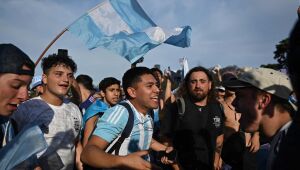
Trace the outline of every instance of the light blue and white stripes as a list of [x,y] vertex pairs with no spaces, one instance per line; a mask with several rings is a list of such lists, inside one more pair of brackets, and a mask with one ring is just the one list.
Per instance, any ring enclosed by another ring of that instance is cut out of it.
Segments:
[[182,47],[186,47],[190,46],[190,38],[191,28],[188,26],[181,28],[176,28],[170,31],[166,31],[159,27],[151,20],[140,6],[136,0],[106,0],[86,13],[67,28],[71,33],[79,37],[86,45],[90,50],[98,47],[102,47],[115,52],[125,58],[132,63],[136,61],[150,50],[163,43],[169,44]]
[[[125,139],[120,148],[119,155],[126,155],[130,153],[142,150],[148,150],[150,146],[152,138],[153,130],[153,121],[150,115],[143,115],[136,110],[132,104],[128,101],[126,101],[131,107],[133,111],[134,117],[133,128],[131,132],[129,137]],[[108,109],[98,121],[96,128],[92,134],[100,137],[105,140],[110,144],[107,149],[108,151],[112,145],[117,141],[124,129],[128,120],[128,115],[129,115],[128,111],[123,105],[117,105]]]

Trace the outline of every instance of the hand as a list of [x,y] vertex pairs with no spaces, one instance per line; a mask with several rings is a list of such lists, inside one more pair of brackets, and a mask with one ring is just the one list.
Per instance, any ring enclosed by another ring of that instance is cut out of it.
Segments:
[[255,132],[252,136],[250,140],[250,152],[253,153],[257,152],[258,151],[260,147],[259,134],[258,132]]
[[79,170],[83,170],[83,165],[81,161],[76,161],[76,169]]
[[126,169],[141,170],[152,170],[152,169],[156,170],[160,169],[160,168],[143,159],[142,156],[144,156],[148,155],[148,151],[137,151],[139,152],[135,152],[124,157],[123,166],[122,168]]
[[102,96],[101,96],[100,92],[97,92],[93,94],[93,97],[96,99],[102,99],[104,97]]
[[223,162],[221,158],[220,158],[216,165],[214,165],[214,170],[221,170],[222,168],[222,162]]
[[[164,164],[171,164],[175,163],[175,160],[168,160],[170,159],[166,156],[164,156],[161,158],[161,162]],[[167,154],[173,151],[175,149],[172,147],[167,147],[165,151],[166,154],[167,152]]]

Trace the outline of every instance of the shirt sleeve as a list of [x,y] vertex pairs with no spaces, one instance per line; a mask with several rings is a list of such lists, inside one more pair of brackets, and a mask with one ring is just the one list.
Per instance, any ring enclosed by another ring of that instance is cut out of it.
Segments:
[[95,130],[93,133],[93,135],[100,137],[110,143],[120,135],[123,131],[125,127],[128,120],[129,114],[126,108],[120,105],[117,105],[105,111],[103,115],[100,119],[98,119],[97,125]]

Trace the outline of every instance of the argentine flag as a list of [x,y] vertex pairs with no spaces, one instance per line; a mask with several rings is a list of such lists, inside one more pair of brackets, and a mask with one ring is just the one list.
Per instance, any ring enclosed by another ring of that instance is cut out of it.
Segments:
[[150,50],[163,43],[165,43],[181,47],[190,47],[190,39],[191,27],[189,26],[182,27],[167,31],[157,26],[147,15],[136,0],[106,0],[86,13],[69,26],[68,30],[73,34],[81,39],[89,49],[93,49],[99,47],[105,48],[114,52],[125,58],[130,62],[133,63],[146,54]]

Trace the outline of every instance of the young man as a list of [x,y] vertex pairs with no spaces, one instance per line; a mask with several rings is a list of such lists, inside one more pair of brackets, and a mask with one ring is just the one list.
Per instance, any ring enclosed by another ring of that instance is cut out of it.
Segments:
[[[153,120],[149,114],[150,110],[158,107],[158,97],[159,91],[156,80],[152,74],[151,70],[145,67],[135,67],[127,70],[122,79],[123,81],[123,86],[127,99],[125,102],[129,105],[133,112],[134,121],[132,130],[128,138],[126,138],[120,147],[119,156],[117,155],[106,153],[105,151],[111,147],[113,142],[119,139],[119,137],[124,129],[129,118],[129,112],[123,105],[117,105],[107,110],[99,120],[96,128],[92,136],[85,147],[82,153],[81,158],[84,163],[97,168],[108,168],[131,169],[150,169],[154,167],[149,163],[148,150],[150,148],[157,151],[161,150],[169,152],[173,149],[165,146],[152,139],[153,127]],[[168,159],[163,161],[167,163]]]
[[289,97],[293,90],[290,83],[288,76],[283,73],[271,69],[263,68],[256,69],[251,69],[241,74],[237,80],[234,80],[225,85],[235,91],[236,97],[233,104],[238,112],[242,113],[240,121],[242,129],[243,129],[247,132],[255,132],[260,130],[268,137],[272,138],[271,145],[267,162],[267,169],[274,169],[274,161],[280,148],[279,145],[284,137],[284,135],[291,123],[292,117],[294,110],[292,106],[289,102]]
[[[78,138],[82,120],[79,108],[74,104],[66,100],[65,97],[74,79],[74,72],[76,72],[77,67],[73,60],[66,54],[57,53],[59,54],[53,54],[42,60],[42,65],[43,73],[42,78],[44,86],[44,93],[39,96],[20,104],[17,110],[12,117],[17,122],[18,130],[22,130],[24,126],[30,123],[37,124],[41,127],[44,133],[44,136],[49,146],[46,150],[38,154],[39,159],[37,164],[43,169],[73,169],[75,157],[75,147],[79,145],[76,149],[80,149],[80,145]],[[80,164],[79,158],[80,152],[78,152],[76,158],[78,165]]]
[[[16,129],[15,122],[10,119],[10,115],[16,110],[18,105],[28,99],[28,87],[34,74],[35,65],[29,57],[25,53],[15,46],[11,44],[0,44],[0,169],[11,169],[18,165],[27,159],[46,147],[46,143],[42,137],[43,136],[41,130],[36,126],[29,126],[24,129],[19,135],[15,137],[14,133]],[[22,152],[16,155],[17,151],[21,151]],[[24,143],[26,144],[26,148],[24,148]]]
[[101,94],[103,100],[98,99],[89,107],[87,109],[83,117],[84,125],[83,141],[82,139],[83,148],[85,146],[91,134],[94,129],[99,117],[103,115],[104,111],[118,103],[120,99],[120,81],[115,78],[111,77],[107,77],[102,80],[99,84],[100,96]]
[[42,82],[42,76],[38,75],[40,76],[34,76],[30,85],[30,98],[31,98],[41,95],[43,93],[44,89]]
[[22,51],[14,45],[10,44],[0,44],[0,148],[1,148],[12,139],[14,130],[13,128],[8,127],[12,127],[9,118],[13,111],[15,111],[20,103],[28,99],[28,87],[34,74],[34,70],[35,66],[31,59]]
[[[223,141],[223,120],[224,114],[219,103],[215,99],[214,95],[212,77],[208,70],[203,67],[199,66],[190,70],[187,74],[179,90],[182,92],[181,98],[184,102],[177,101],[166,107],[164,120],[162,122],[161,132],[162,136],[166,137],[166,142],[170,145],[174,146],[174,148],[178,150],[178,162],[180,167],[184,169],[197,169],[210,170],[214,168],[220,168],[221,166],[220,154]],[[185,103],[184,105],[180,103]]]

